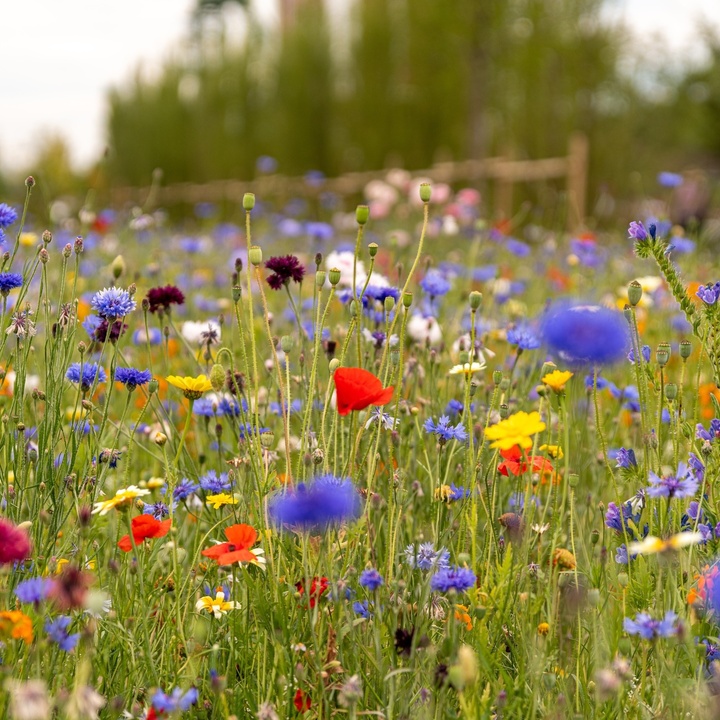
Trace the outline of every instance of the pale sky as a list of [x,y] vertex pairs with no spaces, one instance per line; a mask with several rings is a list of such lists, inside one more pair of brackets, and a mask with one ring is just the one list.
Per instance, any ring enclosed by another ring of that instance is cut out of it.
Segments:
[[[0,159],[1,167],[19,168],[30,162],[39,138],[45,132],[57,131],[69,141],[75,163],[81,166],[100,156],[104,146],[105,99],[108,88],[124,83],[140,62],[145,67],[156,68],[174,51],[179,51],[188,32],[190,11],[195,0],[4,0],[0,49]],[[678,59],[697,52],[696,32],[701,19],[720,29],[720,0],[608,0],[607,17],[625,20],[638,34],[639,42],[652,43],[657,51]],[[276,0],[253,0],[259,14],[271,20],[276,13]],[[345,4],[348,0],[325,0],[330,4]]]

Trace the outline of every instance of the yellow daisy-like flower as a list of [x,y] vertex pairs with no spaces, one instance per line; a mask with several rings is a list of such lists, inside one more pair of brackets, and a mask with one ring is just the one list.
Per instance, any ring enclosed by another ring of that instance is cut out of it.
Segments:
[[165,479],[160,477],[151,477],[147,482],[147,487],[150,489],[157,489],[163,487],[165,484]]
[[562,449],[559,445],[552,445],[544,444],[539,447],[539,451],[545,451],[551,458],[556,459],[562,459],[564,456]]
[[541,419],[540,414],[536,411],[529,413],[521,411],[514,414],[485,430],[485,438],[492,441],[490,447],[502,450],[508,450],[517,445],[526,450],[532,447],[533,442],[531,436],[544,430],[547,426]]
[[213,613],[216,619],[219,619],[230,610],[240,608],[240,604],[234,601],[225,601],[225,596],[223,591],[218,591],[214,599],[210,596],[205,596],[199,599],[196,604],[196,611],[206,610]]
[[238,501],[234,496],[227,493],[216,494],[207,496],[206,500],[208,505],[212,505],[216,510],[225,505],[231,504],[233,505],[238,503]]
[[486,362],[475,362],[462,364],[458,364],[452,367],[448,372],[449,375],[454,375],[463,374],[467,375],[482,371],[486,368]]
[[184,376],[186,377],[174,376],[169,376],[166,378],[169,383],[175,387],[179,388],[187,399],[192,400],[197,400],[206,392],[212,390],[212,384],[206,375],[202,374],[196,377]]
[[563,392],[566,384],[574,374],[573,372],[567,371],[554,370],[554,371],[546,375],[542,378],[542,382],[549,387],[555,392],[558,393]]
[[550,627],[548,623],[546,622],[541,622],[537,627],[537,631],[539,635],[543,636],[547,636],[549,632]]
[[130,503],[135,499],[150,494],[150,490],[138,488],[137,486],[132,485],[127,488],[117,490],[115,496],[108,500],[95,503],[92,514],[106,515],[111,509],[121,507]]

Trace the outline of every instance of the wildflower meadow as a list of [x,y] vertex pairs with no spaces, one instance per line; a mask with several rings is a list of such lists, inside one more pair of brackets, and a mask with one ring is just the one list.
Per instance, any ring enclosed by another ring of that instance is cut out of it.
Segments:
[[198,206],[183,219],[152,207],[95,208],[90,197],[79,214],[46,229],[39,221],[41,201],[28,177],[24,203],[0,203],[0,685],[0,717],[16,720],[319,718],[712,718],[720,716],[720,497],[715,493],[720,469],[720,281],[715,248],[701,232],[671,225],[664,215],[615,217],[617,230],[573,233],[529,215],[499,222],[475,188],[428,184],[396,170],[367,190],[363,201],[319,192],[305,198],[245,195],[241,207]]

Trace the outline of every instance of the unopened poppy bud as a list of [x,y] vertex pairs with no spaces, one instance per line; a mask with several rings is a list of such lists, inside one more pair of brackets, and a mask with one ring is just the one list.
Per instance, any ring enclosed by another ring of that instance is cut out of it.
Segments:
[[358,302],[356,299],[352,299],[350,303],[350,314],[351,318],[356,318],[359,312],[358,306]]
[[45,230],[42,235],[42,240],[46,245],[51,243],[53,238],[52,234],[49,230]]
[[665,387],[665,395],[668,400],[674,400],[677,398],[678,390],[678,386],[674,383],[668,383]]
[[398,350],[395,349],[390,351],[390,359],[391,363],[393,366],[397,366],[399,364],[400,354]]
[[495,386],[499,386],[503,379],[503,374],[501,370],[494,370],[492,376],[493,382]]
[[469,296],[469,302],[471,310],[476,310],[479,308],[482,301],[482,294],[478,291],[472,291]]
[[395,299],[391,296],[387,296],[384,300],[384,309],[386,313],[390,313],[394,309],[395,305]]
[[118,255],[113,261],[111,265],[112,274],[115,279],[118,279],[126,270],[126,265],[122,255]]
[[587,596],[589,604],[593,607],[597,607],[600,601],[600,590],[596,588],[592,588],[588,591]]
[[280,346],[282,351],[287,354],[291,352],[294,346],[294,339],[290,336],[286,335],[281,337],[280,342]]
[[335,371],[336,371],[339,366],[340,368],[340,360],[336,358],[333,358],[329,363],[329,370],[332,375]]
[[245,211],[249,212],[253,210],[255,205],[255,195],[252,193],[245,193],[243,197],[243,207]]
[[595,529],[591,532],[590,539],[591,542],[594,546],[599,541],[600,535],[599,530]]
[[633,280],[628,287],[628,298],[629,302],[633,307],[637,306],[641,299],[643,294],[643,290],[641,284],[637,280]]
[[620,572],[617,577],[618,583],[623,588],[627,587],[629,580],[628,574],[624,572]]
[[405,292],[402,297],[403,306],[406,308],[410,308],[411,304],[412,304],[413,294],[410,292]]
[[668,363],[670,356],[670,345],[667,343],[661,343],[656,350],[656,358],[659,366],[664,367]]
[[374,258],[377,254],[379,248],[378,244],[373,242],[368,245],[368,251],[371,258]]
[[263,258],[262,249],[258,246],[255,245],[250,247],[249,252],[249,259],[252,265],[256,267],[262,264]]
[[151,395],[157,392],[159,388],[159,382],[155,379],[154,378],[149,381],[147,386],[148,392]]
[[356,220],[358,224],[362,226],[366,224],[369,218],[369,207],[366,205],[358,205],[356,209]]
[[262,447],[267,448],[271,447],[274,442],[274,433],[270,432],[261,433],[260,440]]
[[327,275],[326,271],[318,270],[315,276],[315,283],[318,288],[322,288],[326,281]]
[[339,282],[341,278],[341,271],[337,268],[330,268],[328,276],[329,276],[329,280],[332,286],[336,286]]
[[681,341],[679,349],[681,358],[684,360],[688,359],[690,357],[692,350],[692,344],[688,341]]
[[419,188],[419,194],[421,199],[423,203],[429,203],[431,198],[432,190],[430,183],[422,183]]
[[505,419],[509,416],[510,412],[508,404],[502,403],[499,408],[499,412],[501,419]]
[[225,386],[226,372],[223,366],[219,363],[215,363],[210,370],[209,379],[214,391],[217,392],[221,392]]

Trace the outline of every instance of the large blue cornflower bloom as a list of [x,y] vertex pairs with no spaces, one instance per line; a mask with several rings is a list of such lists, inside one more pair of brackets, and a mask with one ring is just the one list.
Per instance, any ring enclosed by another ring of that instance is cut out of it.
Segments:
[[69,381],[80,385],[82,390],[86,392],[91,388],[96,379],[98,383],[102,383],[106,381],[107,377],[105,370],[96,363],[90,363],[82,364],[77,362],[71,364],[66,373],[66,377]]
[[455,426],[451,425],[449,416],[443,415],[436,424],[431,417],[427,419],[423,426],[426,432],[437,435],[441,442],[441,444],[453,439],[463,442],[467,439],[467,433],[461,422]]
[[179,502],[184,500],[196,493],[200,489],[200,485],[186,478],[180,481],[173,491],[173,496],[174,500]]
[[177,686],[169,695],[158,689],[152,697],[151,702],[152,706],[156,711],[169,714],[180,711],[186,711],[193,705],[197,703],[199,695],[198,690],[192,687],[185,692]]
[[676,625],[677,615],[672,611],[668,611],[662,620],[656,620],[646,613],[639,613],[634,620],[630,618],[624,618],[623,628],[629,635],[638,635],[644,639],[649,640],[654,640],[661,637],[670,637],[678,632]]
[[53,621],[48,620],[45,625],[45,630],[49,638],[59,646],[63,651],[68,652],[72,651],[78,643],[80,637],[80,633],[68,634],[67,629],[72,622],[72,618],[68,616],[61,616]]
[[136,387],[146,385],[152,378],[152,373],[148,370],[139,370],[131,367],[125,368],[120,367],[115,370],[115,380],[123,384],[130,390],[134,390]]
[[359,580],[359,584],[369,590],[373,591],[384,585],[384,579],[376,569],[366,569],[361,574]]
[[21,287],[23,283],[23,278],[20,273],[4,272],[0,274],[0,294],[7,296],[8,293],[13,289]]
[[308,530],[323,530],[332,525],[357,518],[360,512],[360,499],[357,490],[349,479],[337,478],[331,474],[317,478],[310,486],[300,482],[294,489],[277,495],[270,501],[269,510],[270,517],[279,525],[302,528]]
[[199,479],[200,487],[202,489],[208,493],[217,494],[230,489],[232,484],[228,478],[228,473],[222,473],[218,476],[215,470],[211,470]]
[[407,546],[404,551],[406,561],[410,567],[417,568],[426,571],[435,568],[441,569],[448,568],[450,555],[449,551],[444,546],[436,551],[432,542],[419,543],[417,547],[413,544]]
[[536,336],[530,329],[524,326],[518,326],[507,330],[507,340],[510,345],[516,346],[522,350],[531,350],[539,348],[541,344],[540,340]]
[[430,269],[423,279],[419,283],[420,287],[429,295],[433,297],[438,297],[443,296],[449,292],[451,288],[451,283],[442,273],[435,269]]
[[3,229],[13,224],[18,219],[18,214],[15,209],[5,203],[0,203],[0,229]]
[[627,353],[630,342],[628,323],[621,312],[597,305],[573,305],[562,303],[550,308],[543,317],[541,328],[541,335],[549,350],[570,367],[591,366],[595,367],[617,362]]
[[136,303],[127,290],[116,287],[106,288],[96,293],[91,300],[91,307],[97,312],[99,316],[107,320],[112,320],[123,318],[136,308]]
[[454,591],[458,593],[462,593],[474,586],[476,581],[476,575],[468,568],[457,566],[454,567],[441,569],[436,572],[431,579],[431,589],[435,591],[444,592]]
[[650,485],[647,489],[647,494],[651,497],[665,497],[669,499],[676,498],[692,497],[697,491],[699,484],[699,480],[693,474],[689,472],[686,464],[681,462],[678,466],[678,470],[676,475],[670,475],[661,477],[651,471],[649,477]]
[[20,582],[15,589],[14,593],[21,603],[39,603],[47,598],[51,592],[54,586],[53,580],[48,578],[37,577]]

